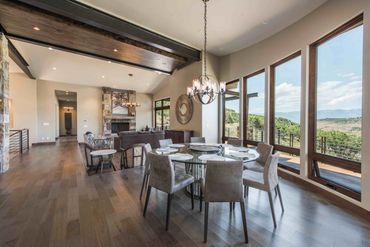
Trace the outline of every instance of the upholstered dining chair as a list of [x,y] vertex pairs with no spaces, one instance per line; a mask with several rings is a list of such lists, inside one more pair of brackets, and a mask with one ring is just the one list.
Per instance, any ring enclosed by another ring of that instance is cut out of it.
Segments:
[[159,143],[161,148],[168,147],[169,147],[169,145],[173,144],[173,143],[172,139],[161,139],[163,140],[159,140]]
[[272,153],[273,149],[273,146],[266,143],[259,142],[261,143],[258,143],[256,150],[259,155],[259,156],[256,161],[248,162],[247,161],[244,165],[244,168],[250,170],[257,172],[262,172],[264,171],[264,167],[269,157]]
[[205,137],[190,137],[190,142],[193,143],[205,143],[206,142]]
[[233,146],[242,146],[242,141],[240,139],[236,138],[228,138],[227,143],[228,144],[229,144]]
[[148,155],[150,165],[150,169],[149,184],[147,191],[145,204],[143,214],[144,218],[146,213],[152,187],[168,194],[167,199],[166,229],[166,232],[169,228],[169,224],[171,201],[173,198],[174,193],[190,185],[191,193],[191,203],[192,209],[194,208],[193,185],[194,181],[194,177],[188,174],[183,173],[175,174],[173,166],[168,155],[161,155],[151,152]]
[[[244,232],[245,242],[248,243],[248,237],[247,226],[242,184],[243,182],[242,178],[243,172],[243,168],[242,161],[207,161],[206,174],[205,173],[204,194],[205,210],[204,221],[204,242],[207,242],[208,224],[208,219],[209,203],[214,202],[228,202],[233,203],[238,202],[240,203]],[[202,203],[202,200],[199,201]]]
[[142,149],[144,156],[145,161],[144,164],[144,173],[141,190],[140,193],[140,200],[142,199],[142,195],[145,187],[145,189],[147,188],[150,172],[150,165],[148,157],[148,153],[152,151],[151,145],[148,143],[144,145]]
[[278,168],[279,153],[275,153],[277,154],[270,155],[264,167],[263,173],[250,170],[245,170],[243,173],[243,182],[244,186],[255,188],[267,192],[271,209],[274,227],[276,228],[276,220],[274,207],[272,197],[272,191],[276,188],[280,202],[281,208],[284,213],[284,208],[281,194],[279,185],[278,174],[277,172]]

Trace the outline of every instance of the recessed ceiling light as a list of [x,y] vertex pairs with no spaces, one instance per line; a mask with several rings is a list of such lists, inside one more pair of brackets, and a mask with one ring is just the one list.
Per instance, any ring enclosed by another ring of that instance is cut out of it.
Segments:
[[111,63],[111,61],[108,61],[108,63]]
[[118,50],[116,49],[112,50],[115,52],[118,52]]
[[131,73],[129,73],[128,76],[132,77],[134,75]]
[[48,47],[49,50],[53,50],[53,48],[52,47]]
[[35,26],[32,28],[36,31],[40,31],[40,28],[36,26]]
[[261,24],[265,25],[269,22],[266,21],[262,21]]
[[103,80],[105,77],[103,74],[102,76]]
[[56,70],[56,67],[51,68],[54,70]]

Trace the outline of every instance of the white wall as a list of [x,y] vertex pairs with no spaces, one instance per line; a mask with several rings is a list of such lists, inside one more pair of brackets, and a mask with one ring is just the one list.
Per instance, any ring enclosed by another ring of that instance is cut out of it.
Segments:
[[[269,72],[269,66],[273,63],[299,50],[302,50],[302,90],[301,97],[302,101],[301,108],[301,113],[307,113],[307,101],[308,77],[306,72],[308,58],[307,53],[309,45],[323,36],[364,11],[364,39],[363,100],[363,131],[362,164],[362,200],[359,202],[334,191],[330,190],[326,187],[313,182],[307,178],[307,143],[304,138],[301,148],[301,178],[313,183],[370,211],[370,153],[366,151],[370,149],[370,70],[366,69],[370,66],[370,0],[330,0],[313,12],[289,27],[273,36],[257,44],[221,58],[220,80],[225,81],[230,81],[237,78],[241,78],[265,67],[267,79]],[[303,114],[301,120],[303,138],[307,132],[307,114]],[[266,79],[266,87],[268,88],[270,82]],[[266,104],[266,113],[268,113],[268,104]]]
[[69,91],[77,93],[77,135],[79,143],[83,141],[83,135],[86,131],[90,131],[96,134],[102,134],[102,95],[101,88],[54,82],[41,80],[37,80],[37,103],[38,125],[38,142],[48,142],[55,141],[56,135],[55,130],[57,127],[57,118],[54,104],[55,102],[55,90]]
[[172,76],[166,76],[164,85],[160,88],[156,90],[153,95],[153,101],[165,98],[170,97],[170,102],[171,106],[170,113],[170,129],[177,130],[193,130],[195,136],[202,136],[202,108],[200,103],[193,102],[193,116],[191,120],[187,124],[183,125],[178,122],[176,118],[175,108],[176,102],[178,98],[181,94],[186,94],[187,87],[192,85],[192,80],[201,75],[201,62],[196,62],[180,70],[174,72]]
[[152,129],[153,108],[153,96],[149,94],[136,93],[136,102],[140,104],[141,106],[136,108],[136,129],[139,130],[143,129],[147,126]]
[[30,144],[37,142],[37,106],[36,91],[37,81],[28,78],[25,74],[21,73],[10,73],[10,84],[9,88],[10,94],[10,99],[12,99],[12,106],[14,125],[12,129],[19,129],[28,128],[30,137]]

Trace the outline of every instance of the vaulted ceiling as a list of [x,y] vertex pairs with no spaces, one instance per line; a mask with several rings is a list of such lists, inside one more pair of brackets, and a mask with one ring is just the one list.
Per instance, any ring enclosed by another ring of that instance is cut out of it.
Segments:
[[[297,21],[327,1],[325,0],[209,0],[208,5],[208,42],[210,52],[216,55],[225,55],[236,51],[254,44],[278,32]],[[90,6],[111,14],[115,16],[129,21],[158,33],[194,47],[198,49],[202,49],[203,43],[203,2],[200,0],[139,0],[77,0]]]
[[[103,86],[128,89],[150,93],[159,87],[165,75],[200,59],[200,53],[203,43],[203,4],[201,0],[124,0],[67,0],[63,1],[35,0],[0,0],[0,22],[14,46],[24,58],[32,75],[39,79],[94,86]],[[325,0],[211,0],[208,4],[208,46],[211,53],[222,56],[252,45],[276,33],[297,21],[324,3]],[[12,62],[11,70],[18,72],[19,68]]]

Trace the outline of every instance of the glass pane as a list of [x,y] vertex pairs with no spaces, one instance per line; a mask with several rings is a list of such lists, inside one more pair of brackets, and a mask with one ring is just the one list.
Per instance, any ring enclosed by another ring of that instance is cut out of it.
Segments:
[[356,192],[360,193],[361,191],[361,174],[348,170],[340,168],[327,164],[319,162],[318,164],[319,172],[319,177],[337,184]]
[[317,128],[316,133],[316,152],[354,161],[361,161],[361,141],[362,101],[362,70],[363,38],[363,26],[361,25],[329,40],[321,45],[317,48],[317,101],[316,124]]
[[291,147],[298,148],[300,147],[300,110],[301,76],[301,55],[280,65],[275,68],[275,144]]
[[155,112],[156,116],[155,117],[156,121],[155,126],[157,128],[162,128],[162,121],[161,123],[162,119],[162,113],[161,115],[162,111],[160,110],[159,110]]
[[246,114],[248,114],[247,137],[248,140],[262,142],[264,137],[264,118],[265,96],[265,74],[264,72],[247,79],[247,92],[248,108]]
[[300,164],[300,157],[292,154],[281,152],[279,150],[280,155],[279,160],[279,165],[283,165],[284,166],[295,170],[299,170]]
[[162,101],[160,100],[156,101],[155,100],[155,105],[156,109],[157,107],[161,107],[162,105]]
[[163,129],[169,129],[170,125],[170,110],[168,109],[164,109],[163,112]]
[[240,134],[240,112],[239,89],[239,81],[231,83],[227,83],[227,90],[225,96],[225,123],[224,129],[226,138],[227,137],[235,137],[239,138]]
[[164,99],[163,102],[163,106],[170,106],[170,99]]

